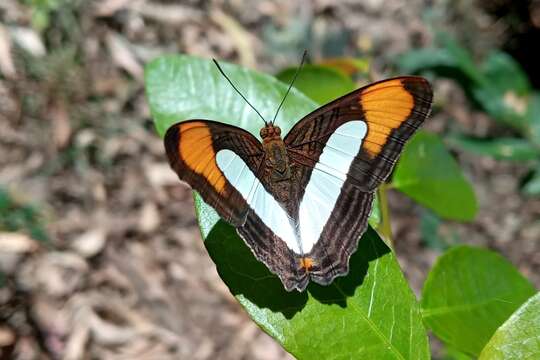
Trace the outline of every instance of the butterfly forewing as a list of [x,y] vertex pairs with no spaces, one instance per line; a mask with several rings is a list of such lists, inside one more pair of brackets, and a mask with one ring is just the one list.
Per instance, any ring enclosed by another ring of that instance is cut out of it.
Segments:
[[428,82],[422,77],[399,77],[374,83],[344,96],[318,109],[298,122],[287,135],[284,140],[293,157],[301,164],[310,160],[315,163],[319,162],[319,157],[332,134],[343,124],[353,121],[362,121],[366,126],[365,134],[363,129],[357,132],[340,130],[339,133],[353,137],[362,137],[362,146],[351,166],[348,176],[355,185],[367,192],[372,192],[389,174],[407,140],[424,121],[431,109],[432,91]]
[[232,150],[246,164],[247,170],[256,173],[263,160],[261,144],[255,137],[246,131],[236,127],[220,123],[204,120],[190,120],[173,125],[167,132],[165,138],[165,145],[170,164],[180,178],[190,184],[210,206],[214,207],[221,217],[233,225],[238,226],[244,224],[248,206],[246,201],[242,196],[242,190],[235,187],[218,166],[218,154],[223,150]]

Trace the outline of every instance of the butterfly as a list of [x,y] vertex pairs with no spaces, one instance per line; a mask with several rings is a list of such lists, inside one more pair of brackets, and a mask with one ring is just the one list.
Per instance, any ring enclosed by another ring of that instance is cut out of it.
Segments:
[[[348,274],[350,256],[358,248],[358,241],[367,228],[367,223],[376,189],[389,175],[405,144],[430,113],[432,101],[432,90],[427,80],[421,77],[403,76],[376,82],[349,93],[319,108],[298,121],[286,135],[273,122],[266,122],[260,131],[260,140],[242,128],[210,120],[196,119],[179,122],[168,129],[164,141],[170,165],[180,178],[198,192],[204,201],[215,209],[222,219],[233,225],[257,259],[265,264],[271,272],[278,276],[287,291],[304,291],[310,280],[328,286],[336,277]],[[215,62],[218,68],[240,95],[244,98]]]

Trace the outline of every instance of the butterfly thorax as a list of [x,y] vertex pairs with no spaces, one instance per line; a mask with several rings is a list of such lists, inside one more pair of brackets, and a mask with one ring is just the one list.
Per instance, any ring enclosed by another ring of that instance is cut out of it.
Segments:
[[291,179],[291,172],[289,164],[287,152],[284,141],[281,137],[281,132],[280,128],[272,125],[269,125],[261,129],[260,134],[263,141],[262,143],[265,154],[265,170],[272,182],[275,183],[285,181]]

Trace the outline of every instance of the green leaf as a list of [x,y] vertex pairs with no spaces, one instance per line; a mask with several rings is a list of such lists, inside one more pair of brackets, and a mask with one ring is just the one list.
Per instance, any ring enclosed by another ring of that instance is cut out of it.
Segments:
[[527,109],[527,101],[526,96],[530,93],[531,86],[526,74],[518,63],[509,55],[499,51],[495,51],[488,56],[481,67],[482,76],[485,80],[476,88],[471,90],[475,99],[484,109],[484,110],[496,120],[521,131],[525,128],[525,117]]
[[218,269],[220,275],[228,285],[231,291],[252,317],[263,329],[281,343],[285,349],[300,359],[329,358],[429,359],[429,353],[426,336],[417,312],[414,296],[409,289],[393,254],[371,228],[360,240],[359,249],[351,257],[349,275],[334,281],[330,286],[324,287],[311,283],[305,293],[287,293],[278,278],[271,274],[266,267],[255,259],[245,244],[237,235],[233,228],[220,220],[206,238],[205,244]]
[[417,73],[431,71],[439,76],[453,79],[458,82],[476,103],[480,107],[496,120],[523,132],[526,107],[526,96],[531,89],[526,75],[516,61],[506,54],[501,52],[494,52],[487,58],[481,67],[476,65],[470,53],[450,37],[444,34],[438,34],[437,40],[441,47],[429,49],[414,50],[401,56],[398,62],[401,71],[409,73]]
[[401,56],[398,61],[398,65],[401,71],[407,73],[418,73],[428,71],[432,71],[441,76],[447,77],[455,79],[464,86],[469,86],[472,84],[482,84],[485,80],[475,63],[471,55],[454,40],[450,37],[440,32],[437,36],[437,42],[441,44],[441,47],[416,50],[413,50]]
[[526,120],[527,126],[527,136],[536,146],[540,146],[540,92],[533,92],[529,98],[527,110]]
[[[350,259],[350,273],[326,287],[310,284],[305,292],[286,292],[278,278],[270,273],[266,267],[256,259],[231,226],[220,220],[215,211],[196,196],[195,203],[202,236],[220,275],[231,291],[257,324],[277,340],[288,351],[300,359],[329,358],[424,359],[429,358],[429,349],[417,302],[405,280],[394,255],[373,230],[369,229],[360,241],[358,250]],[[260,125],[241,99],[217,73],[209,61],[185,56],[176,56],[157,59],[146,67],[147,94],[156,125],[162,134],[171,123],[180,119],[208,117],[233,123],[258,134]],[[263,114],[273,114],[286,89],[285,85],[271,77],[224,63],[224,70]],[[286,129],[317,105],[297,91],[292,90],[278,124]]]
[[368,220],[370,226],[371,225],[374,229],[378,229],[377,228],[381,222],[382,218],[382,216],[380,208],[380,203],[378,195],[376,194],[373,201],[372,208],[370,216]]
[[531,177],[526,180],[526,181],[523,185],[522,190],[525,194],[533,196],[537,196],[540,195],[540,166],[538,166],[536,170],[533,172]]
[[441,217],[448,219],[467,221],[473,219],[477,210],[477,203],[472,186],[464,177],[458,165],[437,135],[420,131],[408,142],[395,170],[391,185],[433,211]]
[[518,309],[495,333],[481,353],[479,359],[482,360],[529,360],[540,359],[540,293],[537,293]]
[[448,248],[448,246],[444,240],[442,240],[439,234],[439,229],[442,223],[441,219],[430,211],[426,209],[422,214],[420,218],[420,230],[422,237],[422,239],[427,245],[429,247],[436,250],[444,250]]
[[481,70],[485,78],[489,79],[490,85],[500,94],[504,94],[509,91],[512,91],[519,96],[523,96],[529,93],[531,86],[526,73],[522,69],[518,62],[509,55],[503,52],[498,51],[494,51],[487,57],[481,67]]
[[501,137],[492,139],[477,138],[460,135],[457,136],[449,137],[448,142],[452,145],[464,150],[480,155],[490,156],[498,160],[504,160],[521,161],[534,160],[540,157],[540,153],[539,149],[526,140],[519,138],[505,138]]
[[444,354],[443,360],[473,360],[473,358],[468,355],[463,353],[456,349],[448,346],[447,345],[444,349]]
[[[145,71],[145,81],[147,97],[157,130],[163,136],[167,128],[177,122],[193,118],[210,119],[242,127],[258,137],[263,123],[256,114],[232,88],[220,73],[212,62],[189,56],[166,56],[156,59],[147,65]],[[268,121],[272,119],[279,103],[285,94],[287,87],[273,77],[238,67],[224,62],[222,68],[232,81],[253,105]],[[276,122],[285,134],[303,116],[317,108],[317,104],[295,89],[291,89],[289,97],[281,110]]]
[[497,88],[492,83],[486,83],[481,86],[475,87],[471,89],[472,96],[484,111],[488,114],[495,120],[503,124],[511,127],[519,131],[524,131],[526,128],[526,99],[519,97],[513,91],[509,91],[503,94],[499,93]]
[[47,244],[49,239],[45,227],[45,223],[43,217],[38,208],[33,205],[25,204],[13,198],[9,192],[0,187],[0,231],[6,231],[10,232],[17,231],[21,231],[28,234],[34,239]]
[[441,340],[460,351],[477,356],[496,330],[522,303],[536,292],[533,286],[506,260],[496,253],[487,250],[465,246],[458,246],[448,251],[440,257],[429,274],[424,286],[421,305],[425,323]]
[[443,251],[447,249],[451,246],[459,243],[459,237],[452,229],[445,225],[439,217],[432,212],[426,209],[425,211],[422,211],[420,219],[420,228],[422,239],[426,244],[429,247],[436,250]]
[[456,56],[446,49],[436,48],[424,48],[426,49],[413,50],[401,56],[398,61],[398,66],[402,73],[413,74],[431,71],[440,76],[442,76],[457,79],[461,79],[460,83],[465,83],[471,80],[471,65],[467,64],[465,67],[460,64],[460,60]]
[[[294,87],[301,91],[317,103],[323,105],[333,100],[354,90],[356,86],[352,80],[341,72],[330,67],[313,65],[305,65],[294,83]],[[278,79],[287,84],[291,82],[297,69],[296,67],[286,69],[275,75]]]

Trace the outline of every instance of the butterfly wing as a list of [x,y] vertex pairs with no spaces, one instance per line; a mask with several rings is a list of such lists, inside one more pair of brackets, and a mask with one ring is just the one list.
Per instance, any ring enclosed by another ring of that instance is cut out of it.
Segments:
[[298,241],[288,213],[272,194],[272,187],[262,174],[265,160],[261,143],[250,133],[240,128],[216,122],[204,120],[190,120],[173,125],[167,132],[165,138],[165,147],[171,166],[178,176],[198,192],[206,203],[214,208],[223,219],[233,225],[257,258],[268,266],[271,271],[279,276],[287,290],[291,290],[301,283],[304,289],[310,279],[299,266],[293,251]]
[[369,85],[344,96],[322,107],[305,117],[294,126],[284,139],[292,163],[295,167],[299,186],[300,199],[298,221],[302,246],[305,251],[303,255],[310,263],[310,277],[320,284],[328,284],[337,276],[347,274],[350,255],[356,250],[359,238],[366,229],[374,191],[389,175],[405,143],[424,121],[431,109],[432,91],[428,81],[419,77],[398,77]]
[[225,176],[223,172],[218,166],[217,155],[223,149],[233,150],[255,173],[262,162],[262,146],[256,138],[246,131],[240,128],[216,122],[204,120],[189,120],[174,125],[169,128],[165,136],[165,147],[171,166],[178,176],[199,193],[206,203],[213,207],[223,219],[235,226],[241,226],[245,221],[248,208],[248,204],[234,185]]

